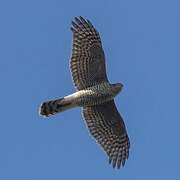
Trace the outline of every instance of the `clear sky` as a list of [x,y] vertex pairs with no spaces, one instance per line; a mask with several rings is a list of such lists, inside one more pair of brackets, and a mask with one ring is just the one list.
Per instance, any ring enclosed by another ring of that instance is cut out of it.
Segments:
[[[49,180],[78,179],[93,180],[100,179],[105,180],[116,179],[127,180],[131,179],[136,180],[180,180],[180,139],[180,28],[180,0],[111,0],[32,0],[1,0],[0,5],[0,80],[1,84],[0,103],[1,110],[0,127],[0,180]],[[117,170],[108,165],[108,159],[106,155],[89,134],[81,114],[81,108],[71,110],[46,119],[39,116],[38,111],[41,102],[65,96],[75,91],[71,79],[69,68],[69,62],[72,39],[72,34],[70,30],[71,20],[76,16],[82,16],[90,20],[100,33],[106,57],[107,74],[112,83],[121,82],[124,86],[122,92],[115,99],[117,107],[124,119],[131,143],[130,155],[124,168]]]

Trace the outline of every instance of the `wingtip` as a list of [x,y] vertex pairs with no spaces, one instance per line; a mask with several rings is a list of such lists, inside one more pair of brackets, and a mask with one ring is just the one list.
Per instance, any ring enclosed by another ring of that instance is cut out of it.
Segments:
[[79,16],[79,17],[81,21],[85,21],[85,19],[81,16]]
[[78,32],[72,27],[70,27],[70,30],[74,33]]
[[78,17],[75,17],[74,19],[77,23],[79,21]]
[[116,166],[117,159],[113,159],[112,165],[114,169]]
[[111,164],[112,160],[112,158],[109,158],[109,164]]

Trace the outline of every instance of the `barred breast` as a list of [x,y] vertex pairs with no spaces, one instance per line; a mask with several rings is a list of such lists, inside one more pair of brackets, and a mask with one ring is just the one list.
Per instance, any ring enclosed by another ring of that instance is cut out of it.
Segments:
[[108,101],[112,100],[121,90],[122,88],[122,84],[118,83],[119,84],[111,84],[107,82],[105,82],[100,84],[99,84],[77,92],[76,99],[75,97],[75,102],[77,105],[78,106],[91,106],[101,104]]

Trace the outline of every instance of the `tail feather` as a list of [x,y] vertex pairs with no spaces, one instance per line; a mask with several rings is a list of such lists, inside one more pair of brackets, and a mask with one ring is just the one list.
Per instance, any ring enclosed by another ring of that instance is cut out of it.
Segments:
[[41,104],[39,112],[40,115],[47,117],[53,115],[57,113],[62,112],[66,110],[70,109],[74,107],[71,102],[64,101],[66,100],[64,98],[60,98],[62,99],[48,101]]

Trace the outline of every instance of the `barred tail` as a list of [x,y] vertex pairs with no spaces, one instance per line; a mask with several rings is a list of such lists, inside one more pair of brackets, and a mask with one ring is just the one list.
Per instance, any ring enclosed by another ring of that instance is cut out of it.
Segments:
[[66,100],[68,99],[62,98],[61,99],[53,100],[42,103],[40,106],[39,114],[45,117],[47,117],[53,115],[57,113],[59,113],[72,108],[76,106],[72,103],[73,102]]

